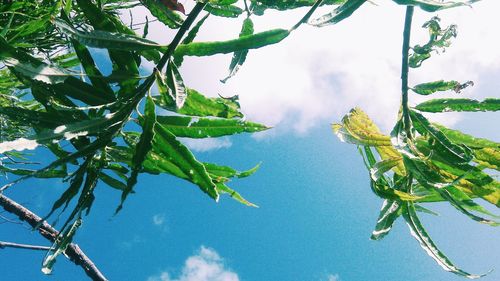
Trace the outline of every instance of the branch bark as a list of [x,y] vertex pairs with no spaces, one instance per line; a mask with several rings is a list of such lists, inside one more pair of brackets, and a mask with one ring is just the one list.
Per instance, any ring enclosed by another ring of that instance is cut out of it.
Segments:
[[[34,228],[40,224],[40,226],[37,230],[43,237],[52,242],[54,242],[59,233],[58,231],[45,221],[42,222],[41,218],[28,209],[2,194],[0,194],[0,204],[6,211],[15,215],[21,220],[26,222]],[[86,274],[93,280],[102,281],[107,280],[105,276],[100,272],[91,259],[87,257],[77,244],[72,243],[66,248],[65,254],[72,262],[81,267],[82,267]]]
[[0,241],[0,248],[7,248],[7,247],[11,248],[24,249],[34,250],[49,251],[51,248],[52,247],[33,245],[21,244],[9,242]]

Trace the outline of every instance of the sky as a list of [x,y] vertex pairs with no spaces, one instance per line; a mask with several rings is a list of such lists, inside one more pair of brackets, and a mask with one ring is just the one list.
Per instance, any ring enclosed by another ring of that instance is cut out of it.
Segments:
[[[330,123],[339,121],[351,108],[358,106],[368,113],[385,132],[389,131],[394,124],[400,101],[400,59],[404,8],[387,1],[374,1],[365,5],[351,17],[337,25],[323,28],[302,27],[281,43],[251,52],[240,72],[225,85],[218,81],[227,74],[230,55],[207,58],[187,58],[181,69],[186,84],[209,96],[238,94],[247,120],[263,123],[274,128],[262,133],[196,141],[183,140],[193,149],[200,160],[227,165],[243,170],[262,162],[258,172],[251,177],[234,181],[230,185],[260,208],[247,208],[224,195],[217,204],[191,184],[169,176],[141,175],[135,193],[129,197],[123,210],[117,217],[112,216],[121,194],[103,185],[99,185],[91,215],[85,218],[75,240],[110,280],[175,281],[269,281],[273,280],[308,281],[392,281],[463,280],[457,276],[443,271],[417,244],[402,221],[398,221],[389,236],[378,242],[368,240],[383,202],[370,191],[368,174],[355,147],[341,142],[331,133]],[[458,24],[458,36],[451,47],[410,73],[410,84],[416,84],[436,79],[471,80],[476,84],[460,95],[477,99],[498,96],[500,68],[500,41],[497,36],[500,19],[495,13],[500,7],[499,1],[485,0],[474,5],[472,9],[468,7],[439,12],[443,25]],[[439,212],[440,216],[421,215],[422,221],[439,247],[459,266],[473,273],[484,273],[491,269],[496,270],[481,280],[490,281],[500,280],[500,246],[497,229],[470,221],[447,205],[439,204],[429,207]],[[41,275],[40,266],[45,253],[3,248],[0,252],[0,275],[2,280],[86,280],[83,271],[63,258],[59,258],[52,276]],[[8,194],[39,214],[47,213],[51,204],[65,188],[64,183],[31,180],[9,190]],[[495,114],[429,114],[431,119],[464,131],[499,141],[498,118]],[[196,40],[223,40],[237,36],[240,27],[220,18],[210,17]],[[6,223],[0,226],[0,239],[14,242],[47,245],[46,241],[22,225]],[[305,11],[300,9],[287,14],[272,12],[254,20],[257,32],[277,27],[290,27]],[[419,27],[433,15],[417,10],[415,15],[412,44],[426,42],[426,31]],[[172,36],[158,24],[151,24],[150,38],[166,44]],[[145,14],[143,10],[134,10],[135,21],[139,22]],[[412,95],[409,102],[415,104],[426,99]]]

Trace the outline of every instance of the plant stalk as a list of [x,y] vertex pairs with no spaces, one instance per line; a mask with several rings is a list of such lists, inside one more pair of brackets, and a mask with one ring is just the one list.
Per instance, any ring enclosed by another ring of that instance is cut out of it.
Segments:
[[407,137],[411,137],[411,129],[409,109],[408,100],[408,89],[409,91],[408,83],[408,79],[409,67],[408,62],[409,58],[410,40],[413,12],[414,14],[414,6],[407,6],[406,11],[404,29],[403,36],[402,59],[402,68],[401,77],[402,83],[401,87],[402,95],[402,110],[404,129],[407,135]]

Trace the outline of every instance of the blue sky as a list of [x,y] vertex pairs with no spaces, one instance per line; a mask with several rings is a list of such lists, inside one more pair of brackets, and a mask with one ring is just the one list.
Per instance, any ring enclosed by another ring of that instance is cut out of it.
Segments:
[[[240,94],[243,108],[249,118],[275,127],[269,132],[253,136],[243,135],[191,145],[199,159],[235,167],[244,170],[262,161],[261,169],[251,177],[235,181],[230,185],[261,208],[246,207],[225,196],[216,204],[191,184],[168,176],[141,176],[135,194],[130,195],[120,215],[112,217],[121,194],[103,185],[98,186],[95,204],[75,240],[110,280],[178,281],[265,281],[269,280],[312,281],[348,281],[355,280],[392,281],[463,280],[443,270],[420,248],[402,221],[398,221],[390,235],[380,242],[369,241],[369,236],[375,224],[382,201],[371,192],[367,172],[355,147],[341,142],[331,133],[329,123],[339,120],[353,106],[360,105],[386,130],[394,123],[399,101],[399,61],[403,8],[381,4],[380,8],[369,4],[357,15],[337,26],[318,31],[308,27],[299,31],[282,44],[250,53],[247,64],[227,86],[216,82],[225,75],[230,56],[188,61],[181,70],[188,84],[208,94]],[[491,38],[495,33],[491,0],[473,10],[467,9],[440,14],[447,23],[459,22],[460,34],[454,47],[412,75],[415,82],[437,77],[473,80],[477,85],[463,94],[468,97],[497,96],[500,56],[493,46],[500,44]],[[493,268],[497,270],[481,280],[490,281],[500,280],[498,229],[471,222],[448,205],[431,205],[441,216],[421,215],[422,219],[437,244],[456,264],[473,273],[483,273]],[[60,257],[52,276],[43,276],[39,270],[44,253],[10,249],[0,250],[0,275],[2,280],[86,280],[82,270]],[[8,194],[39,214],[45,214],[65,186],[57,182],[32,180],[10,189]],[[495,114],[455,114],[450,117],[434,116],[439,120],[460,129],[499,141],[498,118]],[[7,223],[0,226],[0,239],[21,243],[48,245],[39,235],[22,226]],[[260,28],[293,22],[302,11],[278,18],[273,16],[255,24]],[[237,35],[237,28],[216,32],[208,30],[200,35],[203,40]],[[415,30],[430,16],[417,11]],[[154,28],[151,37],[166,41],[163,31]],[[218,19],[214,19],[208,26],[218,27]],[[424,38],[422,34],[416,33],[416,38]]]

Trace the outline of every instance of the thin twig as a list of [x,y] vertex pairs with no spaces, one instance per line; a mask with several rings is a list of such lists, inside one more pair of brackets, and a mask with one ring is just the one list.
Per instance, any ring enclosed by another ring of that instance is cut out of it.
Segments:
[[401,76],[402,84],[401,88],[402,92],[402,111],[403,117],[404,127],[407,137],[411,137],[410,118],[409,112],[408,97],[408,76],[409,68],[408,64],[409,54],[409,48],[411,31],[412,19],[414,10],[414,6],[407,6],[406,10],[404,30],[403,37],[402,60],[402,69]]
[[21,224],[23,223],[18,221],[12,220],[0,214],[0,219],[4,220],[5,221],[0,223],[0,224],[3,223],[10,223],[17,224]]
[[7,248],[7,247],[12,248],[23,249],[36,250],[47,251],[51,249],[51,247],[45,246],[31,245],[25,244],[21,244],[9,242],[0,241],[0,249]]
[[[43,237],[52,242],[54,242],[59,233],[59,232],[50,225],[28,209],[11,199],[0,193],[0,204],[6,211],[15,215],[21,220],[26,222],[34,228],[38,226],[37,230]],[[107,280],[95,265],[76,244],[71,243],[66,249],[65,254],[73,263],[83,268],[86,274],[93,280],[103,281]]]
[[319,6],[322,4],[323,0],[317,0],[315,3],[304,16],[304,17],[291,28],[290,31],[292,31],[296,29],[301,25],[304,23],[306,23]]
[[[172,55],[186,33],[197,17],[203,10],[207,4],[206,2],[197,2],[195,6],[191,11],[186,19],[181,26],[179,30],[170,44],[169,44],[167,49],[159,61],[156,67],[159,71],[161,71]],[[151,75],[154,77],[154,74]]]

